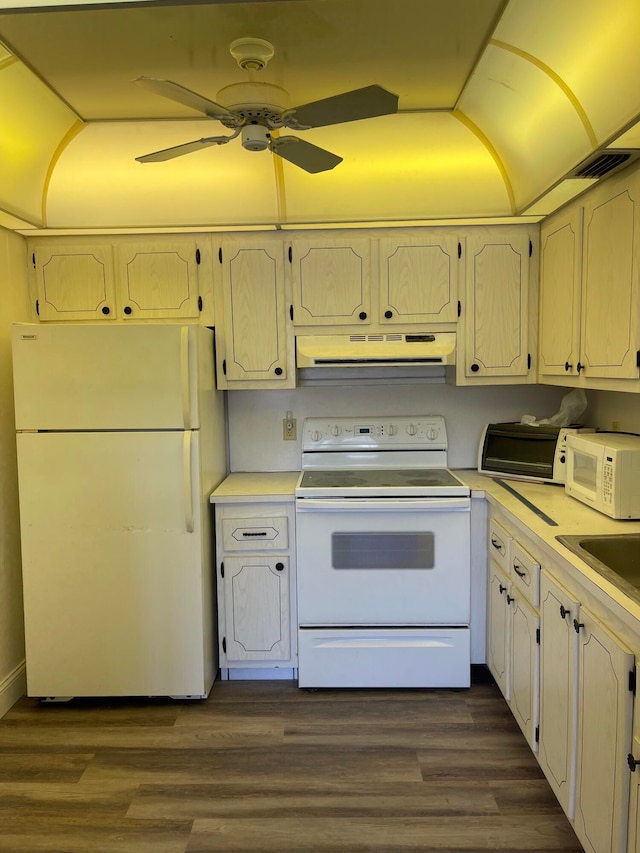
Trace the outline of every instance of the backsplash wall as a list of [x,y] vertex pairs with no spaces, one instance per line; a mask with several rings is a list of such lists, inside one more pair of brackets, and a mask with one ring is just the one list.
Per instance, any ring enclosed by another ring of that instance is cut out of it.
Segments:
[[[541,386],[456,387],[448,384],[411,384],[302,387],[294,390],[234,391],[228,393],[228,409],[230,464],[231,472],[297,470],[300,466],[302,424],[305,417],[418,415],[439,414],[445,417],[449,446],[449,466],[455,468],[475,468],[478,442],[482,427],[486,422],[519,421],[523,414],[532,414],[539,418],[546,418],[558,412],[562,398],[569,389]],[[282,422],[289,410],[297,420],[297,441],[282,441]]]

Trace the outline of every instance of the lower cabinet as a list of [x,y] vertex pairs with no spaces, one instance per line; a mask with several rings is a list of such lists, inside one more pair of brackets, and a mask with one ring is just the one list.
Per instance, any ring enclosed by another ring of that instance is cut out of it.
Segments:
[[640,849],[640,711],[636,711],[635,738],[632,743],[632,722],[636,675],[634,654],[610,628],[605,607],[573,584],[560,566],[546,559],[542,569],[519,539],[520,532],[510,532],[507,520],[490,515],[489,540],[487,663],[538,760],[544,773],[586,853],[637,853]]
[[295,548],[294,509],[292,500],[279,503],[254,503],[249,500],[245,503],[216,504],[216,564],[217,576],[219,655],[222,678],[293,678],[297,667],[295,618],[295,573],[294,560]]

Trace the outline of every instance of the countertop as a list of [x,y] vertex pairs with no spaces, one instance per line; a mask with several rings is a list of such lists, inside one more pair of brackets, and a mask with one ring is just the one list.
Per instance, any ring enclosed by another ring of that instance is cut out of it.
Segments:
[[258,502],[265,502],[272,500],[293,499],[296,485],[300,475],[299,471],[291,472],[254,472],[232,473],[210,494],[210,503],[233,503],[242,502],[248,499]]

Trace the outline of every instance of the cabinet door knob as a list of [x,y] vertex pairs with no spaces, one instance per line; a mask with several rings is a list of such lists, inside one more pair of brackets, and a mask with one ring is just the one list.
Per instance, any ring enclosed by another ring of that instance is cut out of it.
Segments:
[[627,757],[627,762],[631,772],[635,772],[636,768],[640,762],[634,758],[633,754],[629,753]]
[[562,619],[567,618],[565,617],[569,615],[569,610],[564,607],[565,606],[561,604],[559,609],[561,617]]
[[471,371],[475,373],[479,371],[480,369],[479,365],[476,363],[475,363],[471,365]]
[[276,367],[274,371],[275,375],[280,376],[283,372],[282,368],[278,367]]
[[275,569],[280,572],[284,570],[284,564],[281,562],[279,562],[275,564]]
[[584,623],[582,623],[578,622],[578,620],[574,618],[573,623],[574,629],[578,634],[580,631],[580,629],[584,627]]
[[132,313],[132,309],[130,306],[126,306],[123,310],[124,314],[129,315],[133,314]]
[[501,584],[499,584],[499,590],[500,594],[503,594],[506,590],[507,588]]
[[367,313],[365,312],[360,312],[359,315],[359,319],[362,320],[366,320],[367,318]]
[[391,319],[393,316],[393,312],[390,310],[388,310],[384,312],[384,317],[387,319]]
[[577,372],[579,373],[583,370],[585,366],[579,362],[578,362],[576,366]]
[[102,313],[107,316],[110,312],[110,308],[108,306],[104,306],[102,309]]
[[567,361],[565,361],[564,369],[568,372],[571,369],[572,365]]

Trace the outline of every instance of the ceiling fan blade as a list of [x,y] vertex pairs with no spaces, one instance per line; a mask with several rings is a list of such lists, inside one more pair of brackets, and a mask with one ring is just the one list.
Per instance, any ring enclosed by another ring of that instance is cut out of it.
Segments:
[[143,163],[152,162],[160,162],[168,160],[214,145],[221,145],[236,137],[237,133],[232,136],[227,136],[204,138],[180,145],[161,150],[135,158],[139,162]]
[[371,85],[297,107],[286,112],[283,117],[285,126],[297,129],[314,128],[396,113],[398,108],[398,96],[377,85]]
[[297,137],[291,136],[286,136],[273,139],[270,145],[270,150],[286,160],[310,173],[318,173],[332,169],[340,163],[343,158]]
[[236,114],[229,111],[224,107],[172,81],[141,76],[132,82],[153,92],[203,113],[211,118],[228,121],[232,120],[240,122],[241,120]]

